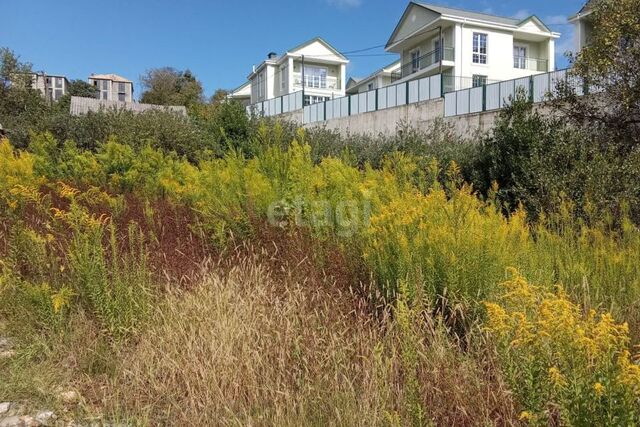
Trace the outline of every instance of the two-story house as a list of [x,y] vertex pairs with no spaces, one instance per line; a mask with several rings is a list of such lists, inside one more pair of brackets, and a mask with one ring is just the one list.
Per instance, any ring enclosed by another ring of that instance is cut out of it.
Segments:
[[363,78],[350,78],[347,83],[347,87],[346,92],[349,94],[355,94],[364,92],[388,86],[388,85],[392,84],[394,79],[401,68],[401,64],[400,60],[397,60],[392,63],[378,70],[367,77]]
[[69,81],[65,76],[59,75],[50,75],[43,72],[39,73],[32,73],[32,88],[39,90],[48,101],[57,101],[63,96],[68,93]]
[[555,70],[555,40],[561,35],[552,31],[536,16],[520,19],[503,17],[447,7],[432,5],[411,1],[406,9],[386,45],[385,50],[401,55],[402,66],[398,75],[400,82],[437,74],[444,74],[445,89],[461,89],[485,84],[490,81],[507,80]]
[[589,0],[577,14],[569,18],[569,22],[573,24],[575,29],[574,34],[574,39],[575,53],[580,52],[588,43],[593,29],[593,25],[591,21],[592,7],[591,9],[592,0]]
[[89,83],[96,87],[98,90],[98,99],[112,101],[133,102],[133,82],[125,78],[115,74],[92,74],[88,79]]
[[249,74],[248,79],[251,85],[251,105],[259,102],[300,91],[304,91],[304,104],[309,105],[345,95],[346,78],[346,66],[349,60],[323,39],[317,37],[287,51],[283,54],[269,53],[266,59]]

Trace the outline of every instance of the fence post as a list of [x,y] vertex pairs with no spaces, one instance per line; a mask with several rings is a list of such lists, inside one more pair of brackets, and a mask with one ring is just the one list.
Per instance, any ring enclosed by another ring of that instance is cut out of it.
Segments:
[[529,75],[529,98],[530,102],[534,103],[534,78],[532,74],[530,77]]
[[445,92],[444,75],[442,74],[440,74],[441,86],[441,97],[444,98]]
[[327,107],[327,101],[324,101],[323,103],[324,113],[324,117],[323,115],[324,120],[322,121],[326,121],[327,119],[326,113],[327,111],[326,105]]
[[486,111],[486,107],[487,91],[487,87],[486,83],[481,87],[483,88],[482,99],[482,111]]
[[378,93],[379,89],[377,87],[375,90],[375,111],[378,111]]
[[284,104],[283,99],[284,101],[284,96],[281,96],[280,98],[281,110],[281,114],[284,113]]
[[348,95],[348,116],[351,116],[351,95]]
[[405,82],[405,104],[408,105],[409,103],[409,81]]

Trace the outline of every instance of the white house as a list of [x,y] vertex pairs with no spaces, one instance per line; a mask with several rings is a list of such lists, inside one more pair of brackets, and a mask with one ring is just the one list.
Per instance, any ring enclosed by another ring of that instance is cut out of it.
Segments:
[[347,94],[355,94],[384,87],[390,85],[395,79],[399,77],[399,72],[401,68],[401,64],[400,60],[397,60],[392,63],[378,70],[365,78],[350,78],[347,83],[346,90]]
[[89,83],[98,88],[98,99],[112,101],[133,102],[133,82],[116,74],[92,74],[88,79]]
[[346,77],[346,66],[349,60],[323,39],[317,37],[287,51],[283,54],[269,53],[267,59],[253,69],[248,78],[251,84],[251,104],[304,90],[304,104],[308,105],[345,95]]
[[251,104],[251,83],[252,82],[248,81],[243,84],[237,88],[233,90],[227,95],[227,99],[235,100],[246,106]]
[[552,31],[536,16],[520,19],[502,17],[453,8],[420,3],[411,1],[388,41],[385,50],[401,55],[400,82],[442,73],[445,77],[445,87],[460,89],[484,84],[489,81],[507,80],[555,70],[555,41],[561,35]]
[[589,0],[577,14],[569,18],[569,22],[574,24],[575,29],[574,36],[575,53],[579,52],[584,47],[588,44],[593,27],[590,17],[592,10],[591,6],[593,0]]
[[69,81],[65,76],[59,75],[50,75],[43,72],[41,73],[32,73],[32,87],[35,89],[40,90],[44,97],[51,101],[57,101],[64,95],[68,93]]

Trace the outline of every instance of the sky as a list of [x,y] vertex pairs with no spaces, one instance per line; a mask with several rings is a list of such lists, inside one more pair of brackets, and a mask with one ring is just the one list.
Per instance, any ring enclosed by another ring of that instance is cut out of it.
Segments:
[[[12,48],[24,61],[32,63],[35,71],[64,75],[71,79],[85,79],[92,73],[116,73],[136,82],[136,95],[140,94],[139,77],[148,69],[166,66],[191,70],[203,84],[207,97],[219,88],[232,89],[244,83],[253,65],[258,65],[270,51],[280,53],[316,36],[321,36],[340,51],[347,52],[385,44],[408,4],[408,0],[181,0],[111,0],[106,2],[70,0],[0,0],[0,47]],[[563,37],[557,41],[557,66],[561,68],[567,63],[562,54],[573,47],[573,28],[565,19],[579,10],[585,0],[546,0],[528,1],[506,0],[426,0],[425,2],[505,16],[524,18],[534,13]],[[363,77],[397,59],[380,47],[350,57],[346,75]]]

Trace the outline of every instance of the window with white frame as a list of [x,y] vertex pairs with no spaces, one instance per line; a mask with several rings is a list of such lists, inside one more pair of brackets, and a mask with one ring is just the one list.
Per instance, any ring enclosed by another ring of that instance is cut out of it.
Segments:
[[366,89],[370,91],[374,89],[374,83],[369,83],[367,87],[368,88]]
[[311,95],[305,95],[304,98],[304,104],[305,106],[323,102],[330,100],[330,98],[328,97],[319,96]]
[[327,68],[322,67],[308,66],[304,66],[304,72],[305,74],[304,79],[305,87],[326,89],[327,85]]
[[487,84],[488,78],[487,76],[474,74],[472,77],[472,85],[474,88],[477,87],[485,86]]
[[513,51],[514,59],[514,68],[523,69],[527,69],[527,47],[519,45],[514,45]]
[[118,100],[121,101],[126,101],[126,87],[125,83],[121,82],[119,83],[118,84]]
[[442,39],[438,38],[434,40],[434,61],[439,61],[443,59],[442,55],[441,44],[441,40]]
[[481,33],[473,33],[473,55],[472,62],[475,64],[488,64],[487,46],[488,48],[487,38],[488,38],[487,34]]
[[412,72],[416,72],[420,70],[420,51],[421,50],[417,49],[411,52],[411,64]]
[[287,87],[287,72],[288,68],[287,64],[283,64],[280,68],[279,73],[280,74],[281,90],[282,92],[286,91]]

